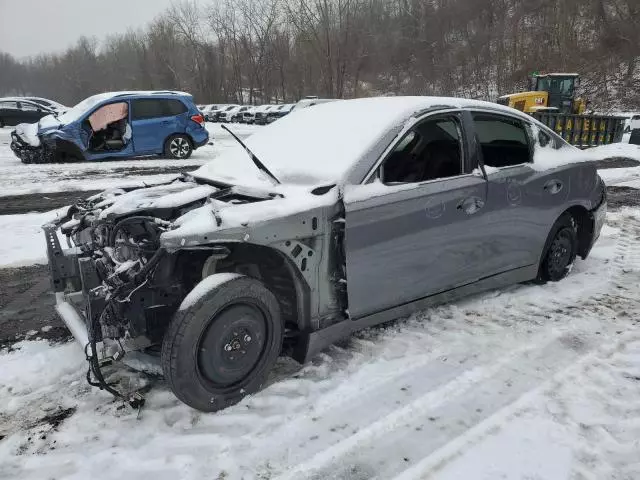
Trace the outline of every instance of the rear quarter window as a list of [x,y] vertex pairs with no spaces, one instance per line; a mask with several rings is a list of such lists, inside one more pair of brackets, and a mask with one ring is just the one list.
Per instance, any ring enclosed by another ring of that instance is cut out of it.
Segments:
[[184,113],[188,111],[188,109],[184,103],[178,100],[167,99],[169,100],[162,100],[163,105],[163,109],[167,115],[179,115]]

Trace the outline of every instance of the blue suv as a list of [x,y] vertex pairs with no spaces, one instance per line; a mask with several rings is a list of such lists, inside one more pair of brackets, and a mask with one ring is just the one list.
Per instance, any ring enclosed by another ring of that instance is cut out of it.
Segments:
[[195,149],[208,143],[209,135],[205,127],[205,119],[194,104],[192,96],[186,93],[169,91],[141,92],[105,92],[88,98],[61,114],[53,114],[42,118],[38,123],[18,125],[12,133],[11,149],[25,163],[40,163],[101,160],[108,158],[124,158],[151,155],[161,155],[177,159],[187,159]]

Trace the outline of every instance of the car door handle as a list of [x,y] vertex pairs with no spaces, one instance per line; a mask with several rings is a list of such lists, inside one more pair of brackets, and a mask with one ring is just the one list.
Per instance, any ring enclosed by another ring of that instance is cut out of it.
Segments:
[[466,214],[471,215],[476,213],[484,206],[485,202],[481,198],[477,197],[470,197],[463,200],[458,204],[457,209],[465,212]]
[[559,193],[562,189],[564,184],[560,181],[555,179],[547,182],[544,186],[544,190],[550,193],[551,194],[555,194]]
[[163,125],[168,125],[172,122],[168,120],[165,120],[160,123]]

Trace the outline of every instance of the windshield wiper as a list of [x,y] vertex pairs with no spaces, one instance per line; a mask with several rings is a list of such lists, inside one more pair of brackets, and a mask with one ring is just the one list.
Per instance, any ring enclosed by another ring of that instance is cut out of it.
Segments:
[[222,124],[221,127],[225,130],[229,132],[232,136],[245,150],[249,155],[254,164],[258,167],[257,168],[265,173],[273,180],[276,185],[281,183],[256,156],[229,128]]

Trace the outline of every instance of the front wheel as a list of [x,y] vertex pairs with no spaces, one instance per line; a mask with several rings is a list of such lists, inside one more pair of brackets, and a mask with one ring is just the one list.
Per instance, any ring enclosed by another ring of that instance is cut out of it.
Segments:
[[545,247],[539,269],[537,280],[540,284],[549,281],[556,282],[566,277],[569,273],[576,257],[578,240],[577,236],[577,232],[574,219],[570,214],[565,213],[554,224],[549,234]]
[[193,148],[190,139],[186,135],[180,134],[170,136],[165,143],[164,153],[168,157],[175,159],[186,159],[190,157],[193,151]]
[[260,281],[238,274],[221,273],[206,277],[186,298],[172,320],[163,340],[162,353],[162,364],[165,378],[172,391],[183,402],[196,409],[209,412],[219,410],[238,402],[246,395],[259,390],[266,380],[269,371],[277,359],[282,346],[284,331],[278,302],[274,295]]

